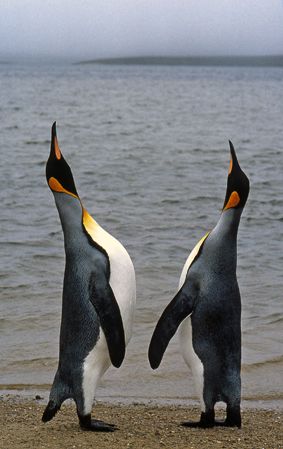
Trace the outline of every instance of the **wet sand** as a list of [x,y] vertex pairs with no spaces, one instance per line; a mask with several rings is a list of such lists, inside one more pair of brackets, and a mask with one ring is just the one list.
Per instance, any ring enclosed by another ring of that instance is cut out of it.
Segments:
[[[242,414],[243,425],[242,429],[233,428],[193,429],[184,428],[179,425],[183,420],[197,420],[199,415],[197,408],[188,408],[177,406],[125,405],[97,404],[94,409],[96,418],[115,424],[120,428],[112,433],[96,433],[83,431],[79,428],[74,405],[70,404],[63,405],[61,410],[51,422],[43,424],[40,419],[45,406],[39,401],[0,397],[0,449],[86,449],[90,448],[107,449],[155,449],[159,448],[178,449],[234,449],[283,449],[283,443],[282,412],[271,410],[244,410]],[[223,417],[223,411],[219,411],[219,418]]]

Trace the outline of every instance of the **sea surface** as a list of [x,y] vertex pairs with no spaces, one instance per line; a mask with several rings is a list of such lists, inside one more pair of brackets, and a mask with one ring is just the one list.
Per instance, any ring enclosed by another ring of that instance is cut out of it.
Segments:
[[0,110],[1,136],[0,181],[1,185],[0,334],[0,388],[4,391],[42,391],[46,398],[57,366],[64,256],[62,232],[54,200],[45,180],[45,164],[49,154],[51,124],[56,120],[58,137],[62,152],[72,168],[78,191],[86,208],[101,225],[125,245],[134,262],[137,281],[137,306],[133,337],[128,347],[125,362],[119,370],[110,367],[97,390],[97,399],[115,401],[148,401],[191,404],[196,400],[192,378],[179,352],[177,337],[171,341],[160,368],[153,372],[147,362],[147,348],[156,322],[164,308],[175,295],[181,270],[190,251],[201,237],[217,223],[224,200],[230,156],[228,138],[234,143],[241,166],[250,178],[251,192],[241,220],[238,238],[238,277],[242,298],[242,388],[243,404],[261,407],[283,407],[282,310],[283,264],[283,68],[265,67],[216,67],[100,64],[11,64],[0,64]]

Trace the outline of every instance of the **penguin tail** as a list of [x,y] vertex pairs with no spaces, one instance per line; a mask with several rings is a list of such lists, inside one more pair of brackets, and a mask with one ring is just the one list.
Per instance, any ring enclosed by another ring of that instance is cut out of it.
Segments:
[[50,400],[47,405],[45,409],[43,414],[42,419],[43,422],[47,422],[51,420],[56,414],[59,411],[61,404],[60,405],[56,403],[52,400]]

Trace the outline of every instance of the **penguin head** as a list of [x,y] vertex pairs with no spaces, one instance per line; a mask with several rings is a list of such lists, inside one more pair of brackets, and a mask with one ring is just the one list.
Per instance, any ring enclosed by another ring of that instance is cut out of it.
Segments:
[[51,134],[51,145],[49,158],[46,165],[46,174],[47,182],[49,186],[53,193],[57,192],[61,192],[72,196],[79,199],[78,195],[71,170],[68,164],[64,158],[59,147],[57,138],[56,129],[56,122],[53,123]]
[[247,200],[249,192],[249,180],[245,173],[242,170],[237,159],[236,153],[233,145],[231,141],[229,141],[230,146],[230,150],[231,156],[229,169],[227,182],[227,186],[225,199],[223,207],[223,211],[233,208],[234,209],[243,209]]

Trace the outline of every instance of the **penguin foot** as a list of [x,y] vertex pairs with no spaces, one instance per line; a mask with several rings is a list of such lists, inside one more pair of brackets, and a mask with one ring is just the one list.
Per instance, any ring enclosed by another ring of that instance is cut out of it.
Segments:
[[198,422],[192,422],[190,421],[181,423],[181,426],[193,428],[211,428],[215,426],[218,427],[236,427],[241,428],[241,422],[239,421],[235,421],[227,420],[223,421],[205,421],[201,420]]
[[215,421],[215,426],[224,427],[236,427],[241,428],[241,423],[238,423],[230,421],[226,419],[225,421]]
[[81,429],[86,431],[103,432],[113,432],[118,429],[114,424],[107,423],[103,421],[95,419],[91,419],[91,415],[87,415],[85,416],[81,416],[79,417],[80,425]]
[[215,425],[214,412],[215,411],[212,411],[208,412],[203,412],[201,413],[201,417],[199,422],[193,422],[189,421],[185,422],[182,422],[181,425],[185,427],[196,428],[211,428]]
[[188,421],[190,422],[183,422],[182,421],[181,426],[193,428],[211,428],[215,426],[218,427],[236,427],[241,428],[241,424],[233,423],[231,423],[227,421],[216,421],[212,423],[204,423],[200,421],[198,422],[192,422]]
[[231,422],[227,420],[226,420],[224,425],[226,426],[224,427],[238,427],[240,430],[241,426],[241,422]]
[[224,424],[225,427],[236,427],[241,428],[241,417],[240,406],[232,408],[234,407],[227,406],[227,415]]
[[180,425],[184,427],[195,428],[212,428],[215,424],[214,422],[212,423],[207,422],[207,423],[201,421],[195,422],[188,421],[186,422],[182,422]]
[[113,432],[118,429],[115,425],[103,422],[103,421],[92,419],[90,425],[88,426],[82,426],[81,424],[81,428],[86,431],[103,432]]

